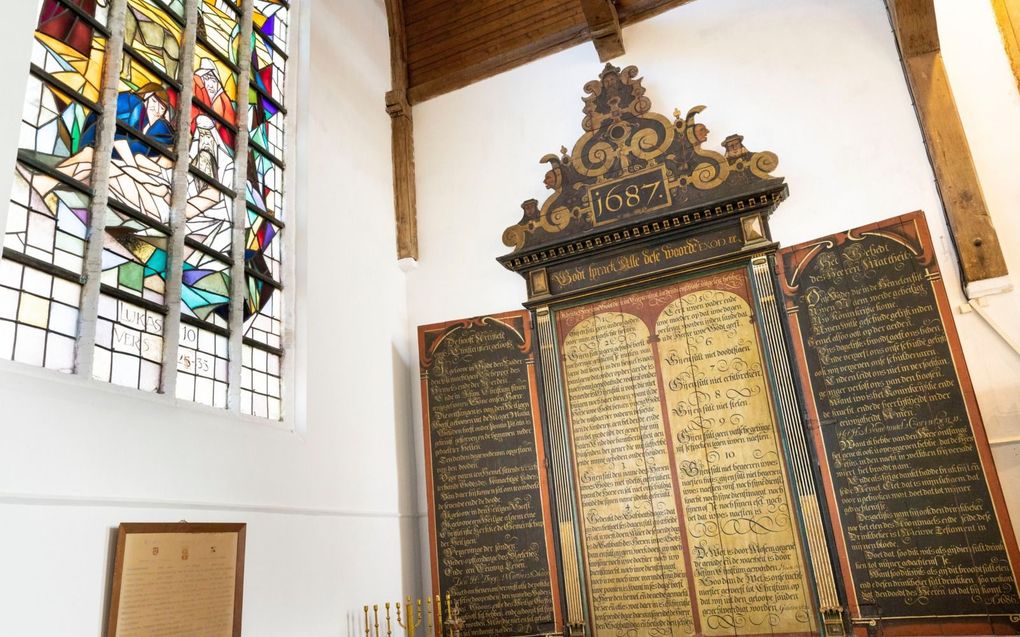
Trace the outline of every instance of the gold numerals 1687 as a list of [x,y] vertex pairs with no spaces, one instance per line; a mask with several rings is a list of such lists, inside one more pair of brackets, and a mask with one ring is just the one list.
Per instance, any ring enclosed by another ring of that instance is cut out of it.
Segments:
[[649,207],[656,201],[656,197],[662,200],[662,183],[658,180],[650,183],[625,185],[620,183],[613,186],[604,192],[597,190],[592,190],[592,205],[596,220],[609,214],[614,214],[624,210],[629,211]]

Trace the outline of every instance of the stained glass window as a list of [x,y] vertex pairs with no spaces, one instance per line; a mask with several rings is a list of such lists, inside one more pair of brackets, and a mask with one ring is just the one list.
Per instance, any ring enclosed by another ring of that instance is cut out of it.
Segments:
[[93,373],[95,379],[123,386],[154,392],[159,389],[162,368],[163,332],[165,317],[158,311],[104,294],[100,296],[99,303]]
[[236,8],[232,3],[225,0],[202,0],[199,9],[198,18],[199,22],[198,33],[199,40],[215,50],[228,61],[236,65],[239,60],[238,49],[240,41],[240,27]]
[[76,283],[17,262],[13,259],[6,258],[0,262],[0,357],[15,361],[69,372],[73,370],[81,286]]
[[228,327],[230,291],[230,263],[195,248],[186,248],[183,269],[182,303],[181,308],[185,315],[223,327]]
[[172,78],[177,78],[182,46],[183,28],[173,13],[169,13],[158,0],[127,0],[128,4],[125,25],[125,46],[148,61],[161,72]]
[[83,262],[90,216],[91,198],[86,192],[45,173],[33,170],[25,165],[17,163],[11,205],[8,210],[7,231],[3,246],[26,256],[61,268],[73,275],[80,275],[83,271]]
[[224,334],[185,323],[181,325],[178,365],[177,397],[216,407],[226,407],[228,398],[229,339]]
[[[107,18],[107,7],[105,2],[69,2],[65,4],[59,0],[46,0],[43,4],[32,50],[32,64],[49,77],[94,103],[99,101],[102,72],[107,41],[104,28]],[[91,12],[86,7],[93,4]]]
[[149,223],[110,209],[106,220],[102,258],[102,280],[104,285],[128,294],[141,297],[158,304],[163,304],[168,261],[169,228],[159,229]]
[[193,174],[189,174],[188,200],[186,213],[187,237],[189,243],[196,243],[222,255],[226,260],[231,253],[232,210],[233,198],[229,190]]
[[[285,177],[287,142],[285,95],[292,5],[280,0],[39,0],[39,9],[21,123],[18,156],[0,258],[0,357],[264,418],[279,419],[283,414],[283,370],[285,358]],[[111,27],[123,31],[123,48],[109,51]],[[116,92],[103,92],[106,81],[115,83]],[[195,52],[190,60],[181,58],[184,50]],[[250,25],[251,39],[241,36]]]
[[241,382],[241,409],[253,415],[271,418],[277,417],[280,408],[281,362],[283,335],[283,293],[280,242],[284,216],[284,180],[286,153],[285,102],[286,72],[289,42],[288,33],[290,5],[282,0],[253,0],[253,29],[250,51],[250,68],[247,122],[249,139],[245,191],[245,199],[248,206],[245,231],[244,357]]
[[19,149],[19,155],[23,161],[51,168],[86,185],[90,183],[98,113],[96,109],[82,103],[33,73],[29,78],[25,108],[23,113]]
[[170,150],[176,139],[176,113],[179,107],[179,94],[176,83],[169,81],[140,57],[136,57],[129,52],[125,52],[120,80],[117,113],[118,121],[131,129],[134,133],[145,135],[152,146],[164,150]]
[[279,419],[281,408],[281,359],[279,355],[257,347],[245,345],[243,349],[241,407],[242,413],[264,418]]

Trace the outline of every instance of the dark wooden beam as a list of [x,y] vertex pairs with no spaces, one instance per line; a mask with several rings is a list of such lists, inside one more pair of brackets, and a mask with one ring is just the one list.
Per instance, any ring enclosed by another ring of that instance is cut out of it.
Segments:
[[980,282],[988,283],[1008,274],[997,235],[988,212],[966,136],[952,92],[940,50],[933,0],[886,0],[909,87],[913,96],[916,111],[960,261],[961,273],[968,294],[983,286],[974,286]]
[[579,0],[588,25],[590,36],[598,54],[601,62],[607,62],[625,53],[622,35],[622,30],[618,14],[613,0]]
[[415,104],[469,85],[540,58],[587,41],[588,37],[584,29],[571,29],[551,33],[535,39],[529,45],[506,52],[490,55],[479,61],[466,66],[451,68],[440,77],[422,82],[413,84],[409,92],[411,102]]
[[694,0],[513,0],[467,0],[460,2],[445,0],[403,0],[405,5],[404,27],[406,35],[407,67],[410,103],[414,104],[463,87],[488,77],[593,39],[601,58],[605,60],[623,53],[621,28]]
[[408,93],[407,41],[406,37],[403,0],[386,0],[391,58],[391,90],[386,95],[386,109],[391,117],[391,143],[393,167],[393,182],[398,259],[408,258],[418,259],[418,251],[412,109]]

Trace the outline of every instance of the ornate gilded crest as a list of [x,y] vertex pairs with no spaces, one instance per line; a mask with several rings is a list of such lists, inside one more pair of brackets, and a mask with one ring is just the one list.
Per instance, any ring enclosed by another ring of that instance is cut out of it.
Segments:
[[[536,199],[524,202],[522,220],[504,231],[503,242],[518,254],[627,226],[637,221],[745,201],[752,196],[766,196],[771,204],[786,196],[783,179],[769,174],[779,165],[775,153],[748,151],[741,135],[730,135],[722,142],[722,153],[704,147],[710,130],[695,119],[706,107],[696,105],[685,114],[676,109],[673,120],[652,111],[636,67],[618,68],[608,63],[598,78],[585,84],[583,135],[570,150],[544,156],[540,161],[550,164],[543,183],[553,192],[540,207]],[[697,220],[714,216],[697,214]]]

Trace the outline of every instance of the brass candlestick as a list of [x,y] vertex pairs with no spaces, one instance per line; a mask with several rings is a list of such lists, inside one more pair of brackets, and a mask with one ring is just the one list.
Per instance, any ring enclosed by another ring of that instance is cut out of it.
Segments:
[[[438,595],[427,597],[423,599],[412,599],[409,595],[403,603],[395,601],[396,623],[403,632],[404,637],[418,637],[418,629],[425,628],[423,637],[459,637],[464,623],[459,620],[459,608],[452,601],[449,593],[444,599]],[[373,614],[369,614],[369,606],[363,606],[365,626],[365,637],[382,637],[379,613],[379,605],[372,605]],[[386,630],[385,637],[393,637],[391,613],[391,604],[387,601],[384,605]]]
[[415,608],[412,604],[412,600],[410,596],[406,597],[405,612],[406,617],[403,623],[401,620],[401,609],[399,601],[397,604],[397,617],[398,625],[404,628],[405,632],[408,637],[414,637],[418,628],[420,628],[422,623],[422,599],[417,599],[417,616],[415,613]]

